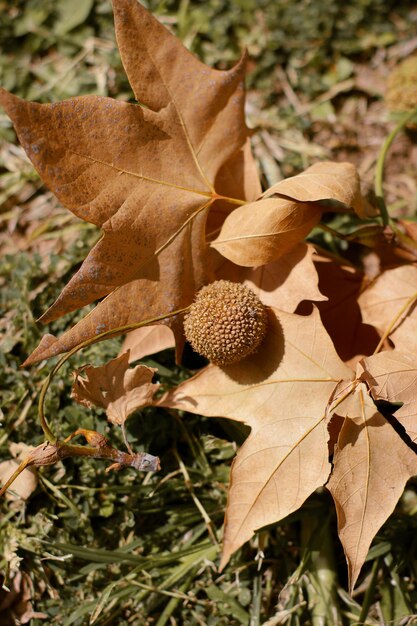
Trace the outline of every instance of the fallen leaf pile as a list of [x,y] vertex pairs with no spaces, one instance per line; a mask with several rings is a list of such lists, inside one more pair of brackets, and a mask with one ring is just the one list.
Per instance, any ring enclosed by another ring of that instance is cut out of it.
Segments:
[[[375,217],[378,211],[362,198],[357,170],[349,163],[320,162],[262,192],[251,150],[244,115],[244,56],[232,70],[218,71],[205,66],[135,0],[113,0],[116,31],[121,57],[138,104],[87,95],[52,104],[28,103],[1,89],[0,102],[12,119],[20,140],[38,172],[63,205],[79,217],[100,227],[103,235],[58,298],[40,319],[46,323],[103,297],[92,312],[58,338],[47,334],[25,364],[31,364],[101,338],[102,333],[120,333],[124,326],[147,322],[148,326],[127,337],[132,360],[175,343],[179,360],[184,342],[182,314],[202,286],[219,279],[241,282],[255,291],[268,310],[269,330],[259,350],[241,362],[223,367],[210,364],[193,377],[155,400],[154,370],[140,365],[130,369],[128,351],[105,366],[77,371],[72,394],[78,402],[104,407],[111,423],[123,426],[127,417],[140,407],[150,404],[245,422],[252,430],[233,461],[225,523],[222,568],[233,553],[259,529],[280,520],[298,509],[313,491],[325,484],[333,497],[337,511],[340,537],[348,562],[350,590],[355,584],[373,538],[395,507],[407,480],[417,473],[416,438],[417,390],[416,359],[417,243],[406,226],[400,238],[374,221],[372,232],[359,229],[349,237],[364,250],[361,259],[337,258],[303,241],[327,211],[339,211],[360,219]],[[80,430],[95,450],[100,446],[95,434]],[[378,408],[381,400],[392,405],[389,417]],[[151,325],[155,317],[172,330]],[[61,458],[65,446],[52,451]]]

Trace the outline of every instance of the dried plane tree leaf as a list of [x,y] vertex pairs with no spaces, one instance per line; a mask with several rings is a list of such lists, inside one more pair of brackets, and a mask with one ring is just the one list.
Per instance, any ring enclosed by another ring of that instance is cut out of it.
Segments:
[[326,423],[326,408],[331,395],[341,379],[352,379],[353,373],[338,357],[316,311],[309,317],[295,315],[273,310],[270,316],[270,325],[267,336],[257,353],[235,365],[220,368],[212,365],[164,396],[157,404],[210,416],[225,417],[243,422],[251,427],[251,433],[239,451],[232,467],[230,488],[226,514],[223,556],[221,566],[225,566],[233,552],[252,536],[255,530],[281,519],[297,509],[314,490],[326,482],[331,468],[328,458],[328,435]]
[[255,268],[245,268],[225,260],[216,271],[216,278],[243,283],[256,293],[260,299],[265,305],[274,307],[287,312],[294,312],[301,301],[306,300],[318,302],[328,299],[321,293],[318,286],[318,275],[313,260],[315,251],[313,247],[304,243],[299,243],[287,254],[277,261]]
[[[27,468],[20,474],[14,482],[11,490],[6,493],[6,499],[12,501],[20,499],[27,500],[36,489],[38,484],[38,479],[36,474],[31,468]],[[34,447],[25,444],[21,442],[17,443],[12,442],[8,444],[10,452],[13,458],[0,463],[0,484],[4,485],[15,471],[18,467],[20,462]]]
[[361,217],[367,217],[364,207],[364,202],[361,192],[359,175],[354,165],[347,162],[338,163],[330,161],[325,161],[314,164],[298,175],[280,181],[265,191],[262,197],[268,198],[272,196],[286,197],[301,202],[318,202],[326,200],[333,200],[353,209]]
[[[327,299],[318,289],[318,276],[313,259],[315,252],[314,247],[300,242],[296,247],[278,261],[256,268],[245,268],[232,263],[217,253],[217,259],[214,264],[216,279],[223,279],[242,283],[254,291],[265,305],[274,307],[287,312],[294,312],[301,301],[306,300],[319,302]],[[122,347],[121,353],[130,348],[131,352],[130,357],[131,362],[160,350],[174,346],[174,339],[171,331],[164,325],[136,329],[128,335]]]
[[[142,312],[139,317],[144,321],[176,311],[179,301],[182,307],[192,302],[197,284],[191,289],[191,284],[195,279],[199,257],[197,241],[192,248],[182,243],[189,238],[188,232],[199,224],[200,215],[188,229],[183,231],[169,249],[163,251],[159,256],[160,267],[155,260],[155,274],[149,266],[149,276],[123,285],[101,301],[96,307],[77,324],[65,332],[58,338],[50,334],[45,334],[38,346],[23,365],[29,365],[41,360],[70,350],[86,339],[90,339],[112,328],[128,325],[138,322],[138,311]],[[176,337],[177,349],[180,353],[184,342],[182,317],[178,315],[170,318],[170,325]],[[182,291],[185,299],[177,300],[177,286],[183,284]],[[204,242],[199,242],[200,246],[204,246]],[[172,258],[173,251],[177,252]]]
[[404,489],[407,480],[417,473],[417,456],[403,441],[379,411],[368,394],[364,383],[358,385],[356,391],[337,407],[337,414],[346,418],[340,433],[333,460],[334,469],[327,485],[336,505],[339,535],[347,560],[349,576],[349,589],[352,591],[366,557],[373,538],[394,509]]
[[404,354],[395,350],[387,352],[383,352],[363,359],[359,366],[359,371],[362,371],[361,377],[367,384],[374,400],[384,400],[391,403],[403,403],[400,407],[395,410],[394,416],[401,424],[412,441],[417,441],[417,359],[414,354]]
[[[6,498],[9,500],[17,500],[15,499],[27,500],[36,489],[38,481],[36,476],[31,469],[25,469],[16,479],[11,490],[6,493]],[[0,484],[5,484],[13,473],[15,472],[19,465],[18,461],[11,459],[0,462]]]
[[[215,269],[215,278],[227,280],[244,284],[254,291],[265,305],[274,307],[287,312],[294,312],[301,301],[306,300],[318,302],[328,299],[318,289],[318,276],[313,259],[315,255],[314,247],[300,242],[296,247],[278,261],[256,268],[245,268],[232,263],[215,252],[217,259],[214,263]],[[136,329],[128,335],[122,347],[121,352],[131,348],[130,362],[166,348],[174,347],[174,339],[170,330],[164,325]]]
[[172,331],[166,326],[162,324],[153,326],[149,326],[137,329],[128,334],[120,350],[120,354],[129,351],[129,364],[144,357],[175,346],[175,341]]
[[[0,89],[0,102],[14,123],[19,139],[42,178],[63,204],[79,217],[100,227],[104,235],[91,251],[79,270],[41,320],[46,323],[107,295],[100,308],[60,339],[45,339],[25,364],[60,353],[100,332],[174,311],[188,305],[197,289],[212,278],[204,244],[207,213],[218,202],[225,206],[224,191],[230,192],[232,175],[238,173],[233,196],[242,200],[253,187],[252,198],[260,192],[255,166],[248,152],[248,131],[244,119],[244,56],[232,70],[222,71],[210,69],[194,57],[187,49],[135,0],[113,0],[116,34],[123,63],[140,106],[97,96],[78,97],[59,103],[41,104],[26,102]],[[179,326],[174,319],[174,332],[180,336]],[[230,210],[240,202],[236,200],[229,203]]]
[[[355,583],[373,537],[393,509],[407,479],[417,471],[416,454],[377,410],[372,398],[404,403],[395,416],[415,441],[416,363],[414,357],[393,352],[369,356],[361,361],[358,380],[342,359],[354,362],[375,350],[379,333],[389,332],[396,346],[414,351],[417,268],[411,265],[384,271],[371,286],[365,284],[366,275],[330,260],[313,259],[313,248],[301,242],[328,208],[355,212],[361,219],[370,215],[361,194],[358,174],[351,164],[322,162],[289,179],[283,180],[262,194],[244,119],[244,56],[231,71],[216,71],[205,66],[135,0],[113,0],[117,38],[122,60],[139,105],[89,95],[47,105],[25,102],[0,88],[0,103],[14,122],[19,139],[44,181],[72,213],[102,229],[103,235],[53,305],[40,319],[46,323],[103,297],[94,310],[61,336],[45,335],[25,364],[33,363],[135,324],[171,316],[164,326],[142,329],[127,339],[126,345],[134,345],[133,359],[174,343],[179,355],[184,341],[182,309],[189,306],[200,287],[220,278],[248,285],[268,308],[269,329],[256,353],[236,364],[224,367],[211,365],[155,402],[154,369],[142,365],[129,369],[129,350],[100,368],[86,367],[76,373],[72,396],[82,404],[103,406],[110,421],[123,427],[130,413],[149,404],[242,421],[252,429],[232,465],[221,568],[255,531],[296,511],[313,491],[326,483],[332,470],[328,454],[333,454],[333,473],[327,485],[336,503],[340,535],[348,562],[351,589]],[[50,465],[66,457],[80,455],[111,460],[110,470],[128,466],[145,471],[159,470],[159,460],[146,453],[133,454],[125,437],[128,453],[114,449],[102,434],[79,428],[64,441],[45,442],[32,451],[13,475],[27,467]],[[356,242],[390,249],[392,230],[372,226],[355,232]],[[377,259],[368,258],[368,270],[374,278],[394,255],[388,254]],[[319,302],[323,322],[316,307],[310,315],[302,315],[304,300]],[[68,442],[80,434],[89,445],[76,447]]]
[[364,323],[358,303],[358,297],[367,281],[364,274],[346,263],[321,255],[315,255],[313,259],[319,278],[319,289],[322,294],[327,297],[325,301],[318,302],[317,305],[324,325],[331,338],[340,357],[352,366],[364,355],[372,354],[379,342],[379,336],[373,326]]
[[33,620],[39,620],[48,619],[48,614],[42,612],[34,611],[32,601],[35,595],[34,585],[29,574],[18,570],[12,578],[9,591],[4,586],[0,590],[0,623],[4,626],[14,626],[17,624],[29,624]]
[[211,244],[218,252],[234,263],[247,267],[263,265],[274,261],[286,254],[307,235],[320,220],[323,209],[317,205],[305,203],[300,203],[280,198],[265,198],[238,208],[227,217],[218,237]]
[[236,264],[244,266],[257,266],[272,262],[285,255],[310,232],[318,222],[325,207],[319,203],[329,199],[360,211],[362,206],[359,178],[353,165],[346,163],[336,164],[328,161],[311,166],[303,173],[279,182],[264,193],[261,199],[254,203],[250,203],[236,209],[226,219],[217,238],[211,244],[217,251]]
[[74,381],[71,395],[76,401],[88,407],[97,406],[104,408],[110,422],[119,425],[123,425],[129,415],[139,408],[152,404],[153,395],[160,385],[151,382],[154,374],[157,370],[143,365],[139,365],[133,368],[129,368],[129,353],[125,352],[120,356],[110,361],[106,365],[98,367],[89,366],[74,372]]
[[417,265],[408,264],[384,271],[359,297],[358,301],[364,322],[374,326],[382,334],[390,330],[389,337],[399,351],[410,352],[417,352],[417,312],[415,306],[417,295]]

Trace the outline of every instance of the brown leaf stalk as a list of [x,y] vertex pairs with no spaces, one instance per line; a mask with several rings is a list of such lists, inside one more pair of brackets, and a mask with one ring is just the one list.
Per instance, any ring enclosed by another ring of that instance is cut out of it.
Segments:
[[[38,467],[52,465],[65,458],[80,456],[109,460],[113,462],[105,471],[114,470],[118,471],[124,467],[131,467],[140,471],[158,471],[160,467],[159,458],[147,453],[127,453],[112,447],[106,437],[95,431],[79,429],[62,442],[52,443],[48,441],[44,442],[31,451],[6,482],[0,490],[0,497],[5,493],[24,469],[33,466]],[[90,445],[86,446],[74,445],[66,443],[81,434]]]
[[154,323],[186,312],[189,306],[170,313],[155,317],[151,319],[117,328],[106,331],[77,345],[61,358],[53,368],[45,380],[40,393],[38,407],[38,413],[41,426],[49,443],[53,445],[57,444],[57,438],[51,430],[46,419],[44,409],[44,405],[46,394],[54,377],[64,364],[68,360],[76,353],[80,350],[104,339],[106,339],[118,334],[126,333],[131,331]]
[[396,324],[400,319],[404,313],[406,313],[411,306],[417,301],[417,292],[415,292],[405,303],[400,309],[392,320],[387,329],[386,329],[373,353],[373,354],[377,354],[381,349],[383,347],[384,343],[389,336],[393,330]]

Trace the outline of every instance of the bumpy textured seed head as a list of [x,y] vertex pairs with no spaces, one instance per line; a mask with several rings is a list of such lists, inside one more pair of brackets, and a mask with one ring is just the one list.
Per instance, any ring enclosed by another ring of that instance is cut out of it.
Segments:
[[[394,113],[402,113],[414,110],[417,106],[417,54],[407,58],[394,68],[388,78],[387,87],[385,98],[388,108]],[[412,128],[417,128],[415,121],[406,125]]]
[[220,280],[200,289],[184,321],[185,336],[195,351],[209,359],[213,363],[219,365],[226,365],[238,362],[255,351],[260,344],[265,335],[267,327],[267,314],[264,306],[255,293],[241,284],[224,280]]

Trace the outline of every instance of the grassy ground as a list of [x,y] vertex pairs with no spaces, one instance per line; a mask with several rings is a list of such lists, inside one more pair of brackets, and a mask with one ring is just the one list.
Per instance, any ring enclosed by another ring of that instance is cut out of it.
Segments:
[[[260,534],[237,553],[223,574],[216,572],[230,461],[246,434],[230,422],[147,408],[128,420],[128,435],[134,446],[160,456],[163,470],[155,475],[138,475],[132,470],[106,475],[103,462],[71,459],[38,473],[38,487],[27,500],[12,499],[1,502],[0,537],[0,570],[13,594],[0,594],[0,624],[16,624],[19,616],[33,624],[96,625],[260,625],[407,624],[416,623],[417,485],[410,482],[393,516],[377,535],[353,599],[346,594],[346,567],[338,540],[333,507],[325,490],[315,493],[298,513]],[[323,158],[353,161],[358,167],[366,189],[371,189],[376,154],[392,126],[383,99],[386,78],[392,66],[417,49],[417,4],[379,0],[327,1],[324,9],[322,3],[261,0],[151,1],[146,5],[208,64],[226,68],[246,46],[250,54],[247,113],[249,124],[257,129],[253,147],[265,187]],[[94,228],[71,217],[42,185],[18,144],[6,115],[0,112],[0,301],[1,459],[17,455],[19,442],[35,446],[43,440],[37,420],[37,393],[52,364],[43,362],[27,371],[18,368],[45,332],[34,321],[51,304],[99,235]],[[128,99],[132,96],[115,45],[110,0],[65,0],[0,0],[0,84],[20,96],[46,102],[89,93]],[[417,216],[416,143],[412,132],[395,143],[387,165],[387,190],[391,213]],[[99,410],[93,414],[70,401],[70,368],[53,384],[47,407],[62,438],[81,426],[106,432],[106,422]],[[172,384],[191,374],[188,368],[175,366],[171,350],[144,361],[159,368],[160,382]],[[70,367],[87,362],[101,364],[118,353],[119,339],[87,349]],[[51,325],[47,330],[58,335],[81,315],[76,313]],[[112,431],[112,443],[122,446]],[[322,244],[332,246],[329,236]]]

